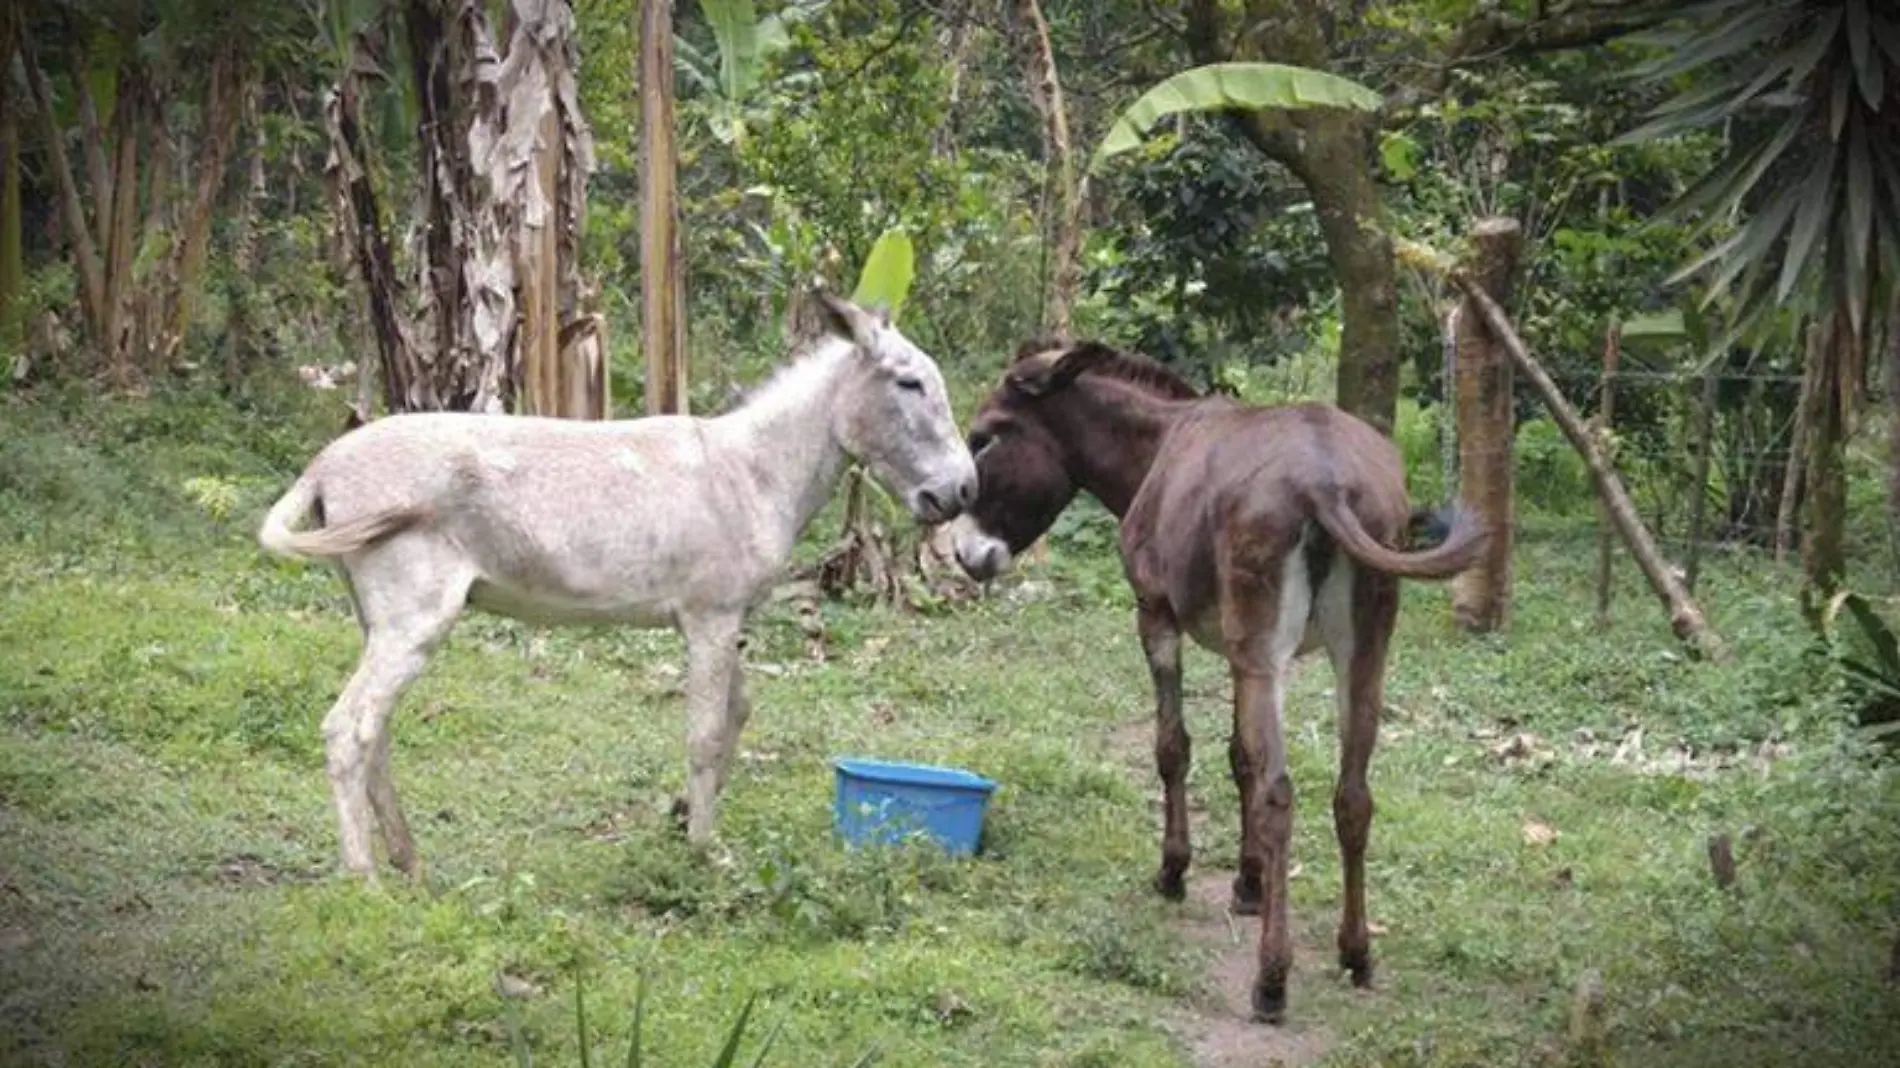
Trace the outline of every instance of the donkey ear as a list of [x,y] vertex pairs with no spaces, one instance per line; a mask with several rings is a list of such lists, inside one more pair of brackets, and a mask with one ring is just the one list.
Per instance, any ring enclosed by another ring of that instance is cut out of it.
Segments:
[[828,332],[846,338],[853,337],[852,320],[854,313],[862,314],[850,302],[823,289],[814,289],[810,295],[817,306],[823,327]]
[[812,295],[818,305],[824,328],[833,335],[851,341],[862,348],[868,348],[874,328],[880,324],[876,315],[851,301],[818,288]]
[[1115,357],[1115,350],[1098,342],[1089,341],[1067,349],[1018,360],[1005,381],[1011,390],[1030,397],[1040,397],[1065,387],[1086,371]]

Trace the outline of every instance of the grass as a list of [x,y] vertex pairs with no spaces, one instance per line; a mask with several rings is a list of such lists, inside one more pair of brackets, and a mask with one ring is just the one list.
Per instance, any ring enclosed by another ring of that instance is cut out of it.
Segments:
[[[827,603],[829,662],[813,663],[790,613],[773,608],[755,623],[748,657],[757,710],[720,814],[724,853],[700,858],[671,836],[666,810],[683,772],[678,641],[662,633],[541,631],[470,615],[398,712],[396,770],[429,869],[424,883],[368,889],[338,877],[317,724],[354,660],[357,638],[333,575],[261,557],[250,541],[255,516],[333,425],[297,397],[267,391],[230,400],[185,393],[131,406],[66,396],[0,404],[0,916],[0,1064],[512,1064],[506,1009],[513,1008],[540,1064],[578,1064],[573,984],[584,975],[594,1051],[624,1049],[636,987],[646,974],[645,1038],[655,1064],[709,1064],[747,997],[758,996],[753,1042],[781,1021],[770,1064],[846,1064],[874,1043],[891,1065],[1179,1065],[1208,1005],[1207,950],[1179,936],[1179,911],[1146,890],[1159,845],[1145,674],[1099,518],[1066,519],[1052,567],[974,604],[928,618]],[[1328,670],[1316,662],[1297,678],[1290,717],[1298,808],[1293,910],[1301,948],[1291,1014],[1335,1036],[1324,1064],[1564,1065],[1570,992],[1586,968],[1604,975],[1611,1053],[1619,1065],[1891,1064],[1900,1045],[1900,995],[1880,980],[1900,909],[1900,782],[1849,738],[1827,675],[1804,643],[1788,576],[1750,557],[1720,562],[1706,578],[1707,606],[1739,655],[1726,667],[1686,662],[1630,566],[1622,566],[1617,622],[1602,632],[1590,620],[1590,531],[1558,522],[1525,529],[1510,638],[1473,640],[1450,632],[1443,588],[1411,586],[1389,684],[1391,712],[1373,774],[1379,806],[1369,870],[1380,989],[1359,996],[1326,967],[1339,891],[1328,804],[1333,761]],[[849,853],[830,837],[831,758],[845,753],[962,764],[1001,780],[981,858],[956,863],[919,850]],[[1188,658],[1198,871],[1232,866],[1237,811],[1225,769],[1225,678],[1212,656]],[[1740,879],[1726,894],[1711,885],[1703,842],[1715,832],[1734,835]],[[497,972],[530,991],[504,1006]],[[1533,821],[1557,832],[1547,845],[1526,844]],[[1640,726],[1641,754],[1612,757]]]

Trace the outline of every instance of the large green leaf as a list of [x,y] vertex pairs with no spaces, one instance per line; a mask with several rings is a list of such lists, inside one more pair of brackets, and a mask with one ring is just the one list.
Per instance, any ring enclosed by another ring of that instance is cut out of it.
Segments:
[[1671,42],[1674,46],[1654,63],[1638,71],[1645,78],[1661,81],[1742,54],[1771,46],[1791,27],[1810,15],[1801,4],[1762,5],[1718,26],[1716,32],[1690,32],[1677,35]]
[[1884,89],[1884,71],[1872,37],[1867,0],[1847,0],[1845,11],[1852,64],[1863,98],[1869,107],[1878,111],[1882,105]]
[[900,229],[891,229],[879,236],[861,271],[851,299],[861,306],[881,306],[888,309],[892,321],[896,322],[914,277],[914,250],[908,235]]
[[1181,72],[1152,87],[1117,117],[1091,159],[1091,168],[1110,157],[1137,147],[1145,133],[1161,120],[1175,114],[1235,109],[1258,110],[1266,109],[1295,110],[1331,108],[1377,111],[1384,103],[1379,94],[1354,81],[1322,71],[1279,64],[1238,62],[1212,64]]
[[713,1068],[729,1068],[734,1062],[748,1022],[757,1000],[757,993],[748,997],[727,1037],[725,1044],[713,1063]]
[[720,55],[720,81],[722,92],[728,102],[736,102],[744,98],[756,83],[759,64],[756,9],[751,0],[701,0],[701,9],[713,31]]
[[1831,194],[1835,175],[1836,153],[1835,146],[1830,144],[1818,154],[1806,180],[1797,187],[1799,208],[1784,254],[1777,291],[1777,301],[1785,301],[1794,288],[1796,282],[1808,267],[1815,249],[1815,242],[1837,202]]

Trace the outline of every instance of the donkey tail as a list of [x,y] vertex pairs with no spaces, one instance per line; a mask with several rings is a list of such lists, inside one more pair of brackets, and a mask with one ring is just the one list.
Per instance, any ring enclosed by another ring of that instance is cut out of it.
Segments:
[[1358,564],[1398,577],[1422,579],[1447,579],[1473,566],[1484,550],[1490,536],[1479,518],[1466,509],[1453,506],[1446,521],[1443,541],[1430,548],[1410,552],[1393,549],[1379,543],[1365,528],[1356,514],[1338,493],[1314,494],[1315,515],[1320,524]]
[[302,559],[342,556],[377,543],[414,526],[425,516],[421,510],[413,508],[386,509],[345,523],[308,530],[295,529],[314,514],[320,497],[315,483],[307,476],[298,480],[268,512],[259,530],[258,540],[265,549],[283,556]]

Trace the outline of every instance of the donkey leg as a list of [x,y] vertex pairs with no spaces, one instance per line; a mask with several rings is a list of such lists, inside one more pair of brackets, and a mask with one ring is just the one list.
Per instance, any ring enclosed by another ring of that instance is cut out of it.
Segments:
[[338,820],[339,848],[342,863],[348,872],[375,882],[375,863],[371,845],[372,819],[366,784],[365,756],[357,742],[356,722],[363,703],[363,694],[374,685],[375,666],[366,647],[351,678],[322,722],[326,753],[326,772],[330,782]]
[[739,748],[739,740],[751,713],[751,706],[745,682],[742,655],[731,672],[726,709],[727,736],[725,745],[721,748],[717,769],[715,793],[722,794],[729,779],[731,763]]
[[1255,854],[1261,859],[1260,900],[1261,929],[1258,946],[1258,968],[1251,999],[1255,1019],[1278,1024],[1283,1019],[1292,957],[1287,884],[1294,798],[1293,784],[1287,771],[1282,710],[1285,671],[1236,668],[1234,674],[1235,698],[1240,723],[1235,727],[1248,751],[1248,763],[1256,770],[1247,823]]
[[[419,862],[411,832],[397,796],[390,770],[391,739],[388,722],[401,696],[425,668],[441,633],[431,636],[400,632],[385,638],[379,633],[373,640],[377,646],[375,668],[365,692],[365,700],[350,733],[356,758],[360,763],[362,793],[373,810],[392,865],[412,878],[419,873]],[[439,631],[445,634],[447,620]]]
[[1288,677],[1310,615],[1312,592],[1301,538],[1281,553],[1261,552],[1262,562],[1227,560],[1222,573],[1222,625],[1234,682],[1235,732],[1244,763],[1253,774],[1244,831],[1261,863],[1261,928],[1258,947],[1258,967],[1251,998],[1254,1019],[1275,1024],[1283,1020],[1292,955],[1287,886],[1294,797],[1285,748],[1283,709]]
[[1335,676],[1341,749],[1340,772],[1333,800],[1335,827],[1341,852],[1344,887],[1343,909],[1338,936],[1339,966],[1350,973],[1355,986],[1370,986],[1373,976],[1365,881],[1365,856],[1375,806],[1367,778],[1383,707],[1383,680],[1389,637],[1396,618],[1399,585],[1393,578],[1341,564],[1325,583],[1318,614]]
[[711,842],[717,796],[723,787],[723,764],[730,748],[737,746],[736,731],[730,716],[734,676],[739,670],[738,641],[743,617],[733,614],[692,621],[685,626],[689,665],[687,695],[688,719],[687,840],[696,847]]
[[[399,699],[422,671],[461,611],[471,579],[432,555],[426,542],[397,542],[362,561],[348,583],[364,633],[364,650],[357,672],[332,716],[348,707],[348,717],[325,721],[326,751],[343,831],[345,863],[352,869],[372,873],[365,808],[373,812],[393,866],[413,877],[421,870],[412,835],[396,793],[390,769],[390,718]],[[352,854],[362,861],[362,868],[351,860]]]
[[415,874],[415,849],[388,773],[388,720],[403,691],[426,666],[432,644],[398,631],[371,630],[358,669],[323,724],[327,768],[338,812],[342,859],[349,871],[375,878],[370,839],[370,819],[372,810],[383,834],[391,863],[407,874]]
[[391,865],[412,879],[420,879],[421,863],[407,819],[396,793],[390,767],[391,737],[386,720],[375,733],[376,741],[370,754],[369,796]]
[[1240,847],[1237,873],[1232,883],[1229,910],[1236,915],[1251,916],[1259,914],[1261,906],[1263,861],[1259,850],[1260,840],[1254,831],[1256,776],[1254,764],[1237,723],[1230,736],[1229,751],[1231,775],[1238,791],[1240,810]]
[[1138,608],[1138,627],[1156,698],[1156,763],[1164,788],[1164,824],[1161,864],[1153,886],[1163,896],[1176,901],[1185,897],[1184,875],[1192,860],[1185,781],[1190,766],[1191,744],[1182,715],[1181,634],[1169,608],[1146,602]]

